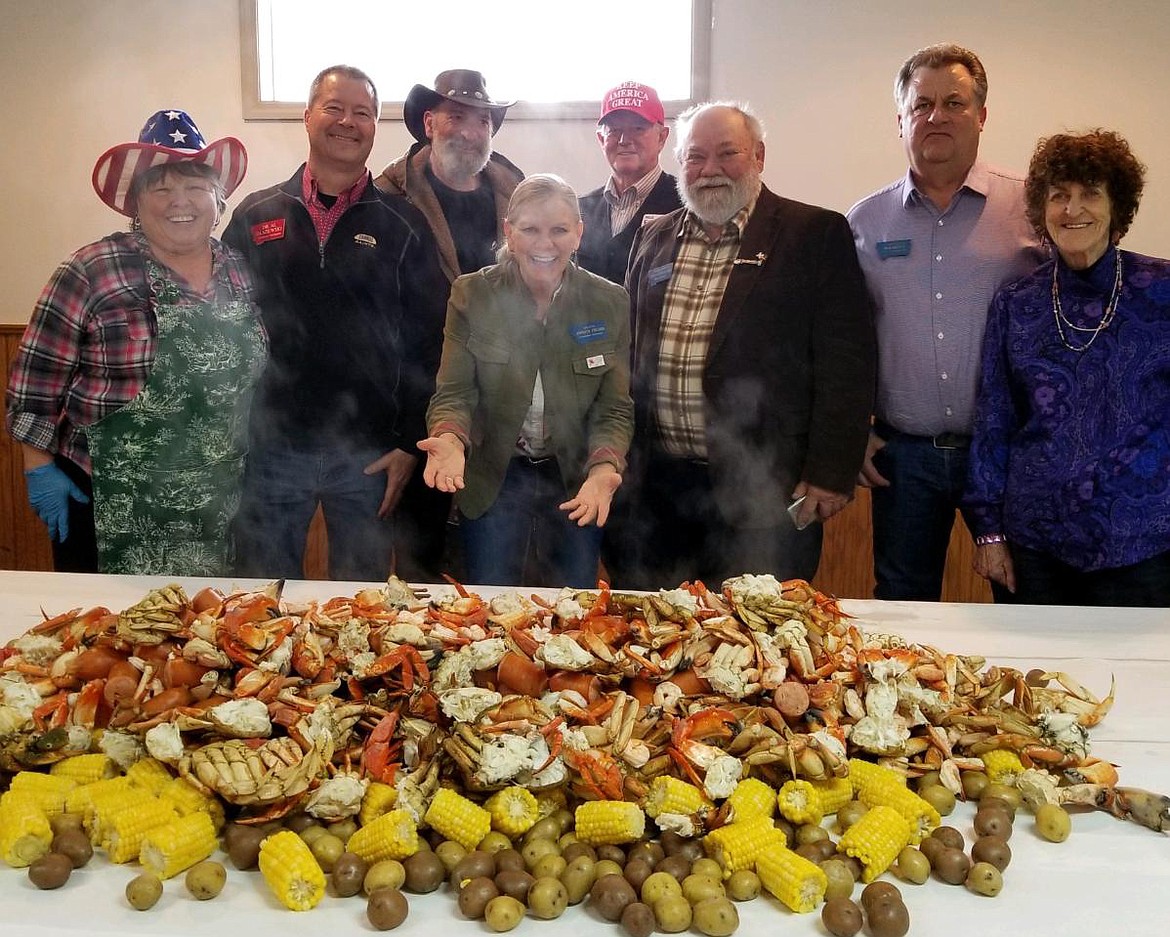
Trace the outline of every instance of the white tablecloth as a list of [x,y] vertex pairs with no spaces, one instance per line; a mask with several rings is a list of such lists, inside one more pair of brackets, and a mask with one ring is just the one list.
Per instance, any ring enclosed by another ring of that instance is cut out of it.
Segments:
[[[954,653],[983,655],[990,661],[1026,670],[1034,667],[1066,671],[1099,695],[1107,691],[1111,673],[1117,677],[1116,702],[1110,715],[1092,733],[1095,754],[1119,764],[1122,784],[1170,793],[1170,610],[1131,610],[847,601],[843,607],[876,630],[893,631]],[[1170,918],[1170,837],[1092,810],[1075,815],[1072,836],[1062,845],[1039,840],[1025,811],[1018,816],[1003,893],[991,900],[933,879],[923,886],[899,884],[911,915],[911,935],[1031,934],[1050,933],[1073,937],[1162,935]],[[134,912],[121,895],[136,867],[115,867],[99,856],[58,892],[38,892],[21,872],[0,868],[0,935],[130,934],[163,936],[248,934],[317,935],[353,930],[369,933],[362,899],[327,897],[314,911],[298,914],[284,910],[268,893],[258,873],[229,870],[227,886],[218,900],[199,903],[187,895],[180,878],[166,883],[163,899],[151,912]],[[0,572],[0,644],[40,621],[42,608],[50,616],[77,606],[104,605],[116,611],[138,600],[160,579]],[[433,934],[438,929],[468,934],[487,933],[482,923],[463,920],[446,886],[430,896],[409,896],[411,913],[398,932],[411,935]],[[781,928],[785,934],[823,935],[818,914],[796,916],[768,897],[739,906],[741,934],[753,937]],[[519,937],[618,932],[583,905],[553,923],[526,919],[515,932]],[[285,594],[296,599],[354,594],[360,583],[289,582]],[[971,839],[971,807],[962,804],[948,821]],[[180,580],[191,589],[206,584],[204,580]]]

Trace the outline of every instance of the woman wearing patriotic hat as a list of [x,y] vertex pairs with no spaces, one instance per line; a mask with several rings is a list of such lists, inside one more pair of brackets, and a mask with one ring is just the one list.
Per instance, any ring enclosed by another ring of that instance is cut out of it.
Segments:
[[12,369],[7,394],[7,430],[22,447],[30,503],[49,528],[57,570],[142,574],[226,575],[230,570],[230,530],[243,465],[247,401],[266,358],[267,341],[253,298],[252,280],[239,255],[210,236],[246,171],[247,155],[241,142],[231,136],[207,144],[189,115],[174,109],[154,113],[135,142],[115,146],[99,157],[91,179],[101,201],[132,220],[131,227],[81,248],[58,267],[38,300]]

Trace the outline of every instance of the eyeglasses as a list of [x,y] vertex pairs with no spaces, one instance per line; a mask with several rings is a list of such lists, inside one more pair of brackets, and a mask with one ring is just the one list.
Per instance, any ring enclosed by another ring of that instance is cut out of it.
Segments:
[[630,139],[641,138],[653,129],[655,125],[647,123],[631,126],[622,126],[616,127],[603,124],[600,127],[600,132],[604,138],[608,139],[612,137],[619,139],[623,138]]

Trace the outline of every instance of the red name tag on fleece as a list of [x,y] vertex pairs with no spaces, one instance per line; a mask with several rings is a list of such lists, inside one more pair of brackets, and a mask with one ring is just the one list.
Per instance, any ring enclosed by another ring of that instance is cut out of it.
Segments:
[[257,246],[269,241],[281,239],[285,236],[285,219],[281,218],[258,223],[251,228],[252,239]]

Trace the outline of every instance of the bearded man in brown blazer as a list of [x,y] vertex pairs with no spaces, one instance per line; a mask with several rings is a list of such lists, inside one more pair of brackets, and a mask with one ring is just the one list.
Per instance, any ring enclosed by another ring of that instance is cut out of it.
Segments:
[[615,587],[655,589],[698,578],[717,589],[724,578],[742,573],[770,573],[779,578],[812,578],[819,563],[823,523],[848,504],[865,451],[875,384],[876,355],[871,310],[849,227],[841,214],[779,197],[761,184],[765,148],[761,123],[744,105],[698,104],[676,122],[683,208],[642,226],[633,244],[628,278],[634,334],[633,395],[636,405],[635,434],[629,469],[605,557]]

